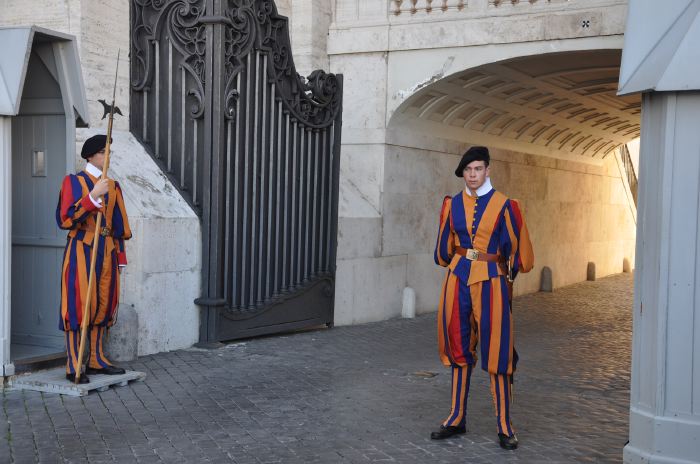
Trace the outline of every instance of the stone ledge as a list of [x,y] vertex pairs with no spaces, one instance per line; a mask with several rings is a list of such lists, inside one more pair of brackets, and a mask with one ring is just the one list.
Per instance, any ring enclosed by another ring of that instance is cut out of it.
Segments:
[[[329,32],[328,54],[332,55],[456,47],[466,47],[478,45],[488,45],[614,35],[622,35],[624,31],[627,5],[613,4],[586,8],[564,8],[551,11],[537,11],[507,14],[494,14],[487,16],[468,16],[435,21],[384,23],[353,23],[332,25]],[[590,19],[590,27],[580,27],[580,21]]]

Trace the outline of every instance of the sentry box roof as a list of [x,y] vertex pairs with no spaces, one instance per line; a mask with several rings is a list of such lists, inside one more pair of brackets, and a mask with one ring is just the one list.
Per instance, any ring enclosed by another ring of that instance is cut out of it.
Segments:
[[700,0],[674,0],[659,2],[644,0],[629,0],[628,14],[618,91],[619,95],[651,91],[688,91],[700,89]]
[[54,79],[59,83],[65,108],[72,108],[78,126],[87,126],[89,122],[87,103],[75,38],[70,35],[38,27],[0,28],[0,44],[3,44],[3,50],[0,54],[0,116],[13,116],[18,115],[31,52],[35,52]]

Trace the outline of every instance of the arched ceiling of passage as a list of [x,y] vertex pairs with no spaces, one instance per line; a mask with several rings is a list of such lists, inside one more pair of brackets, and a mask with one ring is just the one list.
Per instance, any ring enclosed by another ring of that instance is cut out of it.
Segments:
[[640,136],[640,97],[636,95],[616,97],[621,55],[621,50],[596,50],[531,56],[482,66],[454,74],[433,84],[412,96],[399,108],[392,119],[390,127],[404,128],[458,141],[487,144],[531,153],[585,160],[601,159],[617,147]]

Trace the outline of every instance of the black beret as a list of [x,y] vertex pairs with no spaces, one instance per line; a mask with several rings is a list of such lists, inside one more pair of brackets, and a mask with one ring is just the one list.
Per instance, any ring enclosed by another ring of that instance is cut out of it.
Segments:
[[456,177],[463,177],[463,172],[467,165],[474,161],[484,161],[486,166],[489,166],[490,161],[490,157],[488,148],[481,146],[473,146],[466,151],[461,160],[455,172]]
[[[106,135],[98,134],[87,139],[84,143],[81,152],[81,157],[84,159],[88,159],[93,155],[106,147],[106,141],[107,139]],[[111,143],[113,139],[111,139],[110,142]]]

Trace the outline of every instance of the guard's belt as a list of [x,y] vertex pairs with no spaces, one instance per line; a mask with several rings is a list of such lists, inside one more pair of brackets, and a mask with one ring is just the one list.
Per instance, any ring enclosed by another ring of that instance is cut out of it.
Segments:
[[497,263],[504,264],[507,262],[503,256],[496,254],[491,254],[483,252],[473,249],[467,249],[460,247],[456,247],[455,252],[469,260],[474,261],[479,261],[492,262]]

